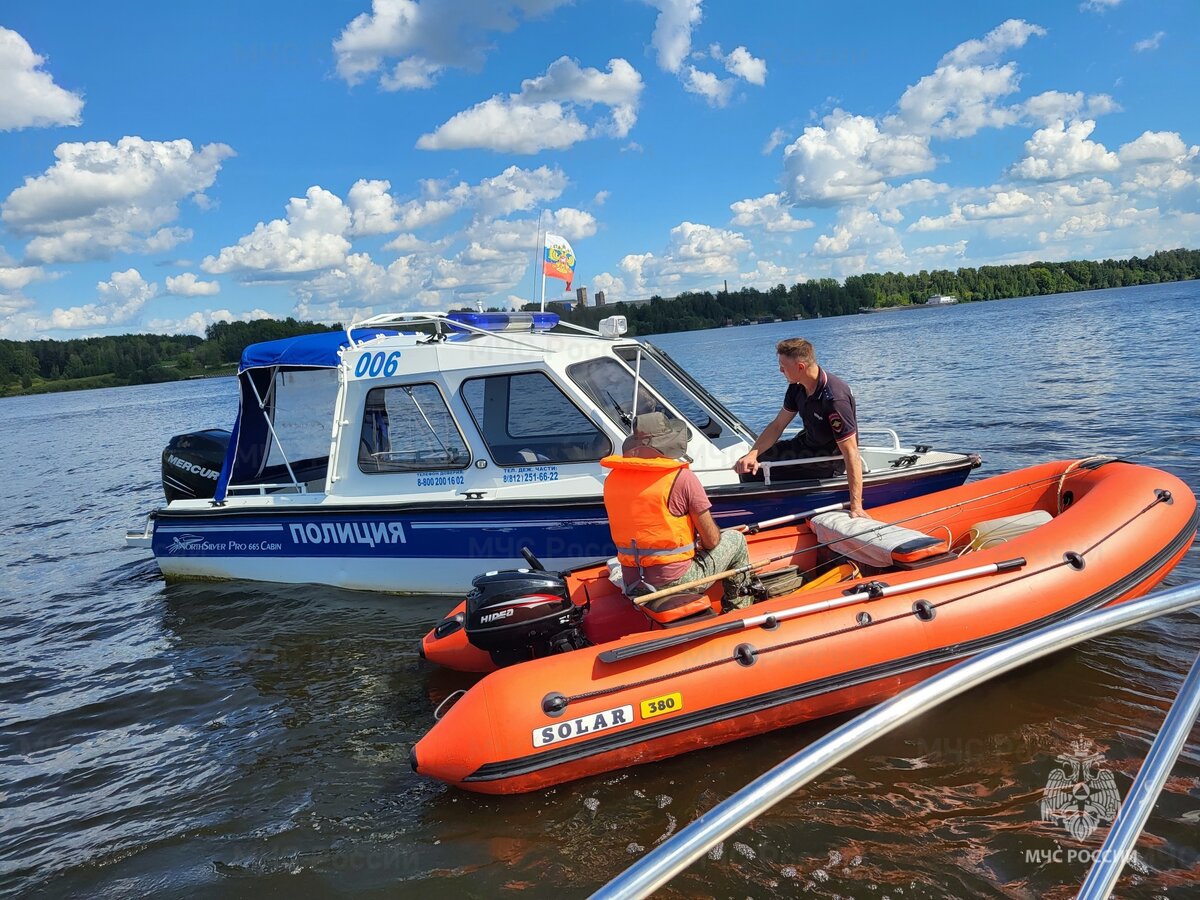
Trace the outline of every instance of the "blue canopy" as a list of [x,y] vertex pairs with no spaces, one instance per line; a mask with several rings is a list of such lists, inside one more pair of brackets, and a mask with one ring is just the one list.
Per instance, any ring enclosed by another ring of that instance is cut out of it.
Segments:
[[[279,366],[300,366],[330,368],[339,365],[338,352],[350,345],[345,330],[327,332],[302,335],[249,345],[244,349],[239,366],[239,374],[249,369]],[[356,341],[364,341],[380,335],[397,335],[398,331],[383,329],[354,329],[353,336]]]
[[[249,345],[244,349],[239,365],[239,382],[240,402],[224,464],[218,479],[214,500],[219,503],[224,500],[230,483],[245,483],[261,477],[269,455],[270,437],[267,420],[273,417],[274,398],[269,391],[276,367],[305,368],[336,368],[339,364],[338,351],[349,347],[349,339],[343,330],[297,336]],[[396,330],[365,328],[352,331],[355,341],[364,341],[379,336],[398,335]],[[266,410],[260,410],[258,398],[267,398],[270,405]]]

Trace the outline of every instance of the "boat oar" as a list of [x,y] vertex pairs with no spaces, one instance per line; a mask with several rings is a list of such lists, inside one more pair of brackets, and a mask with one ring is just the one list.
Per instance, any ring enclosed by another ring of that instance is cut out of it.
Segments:
[[690,632],[662,637],[601,652],[597,658],[603,663],[614,663],[715,636],[764,625],[771,626],[781,621],[856,603],[966,580],[977,577],[1015,570],[1024,566],[1027,562],[1023,557],[932,576],[893,586],[872,582],[862,585],[863,589],[850,594],[760,615],[744,617]]
[[741,531],[748,534],[755,534],[762,530],[771,528],[810,517],[814,515],[830,511],[848,509],[848,503],[844,502],[820,507],[803,512],[765,520],[755,523],[739,525],[734,530]]

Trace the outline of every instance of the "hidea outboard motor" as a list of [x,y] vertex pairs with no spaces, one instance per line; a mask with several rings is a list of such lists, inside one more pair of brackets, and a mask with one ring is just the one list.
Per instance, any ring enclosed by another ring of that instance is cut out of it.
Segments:
[[589,646],[589,642],[580,628],[586,609],[571,602],[565,580],[558,573],[520,569],[486,573],[475,578],[472,589],[467,596],[465,630],[468,641],[474,646],[489,653],[496,664],[502,666]]
[[163,490],[168,503],[178,499],[208,499],[214,497],[218,478],[223,466],[231,434],[228,430],[210,429],[179,435],[172,438],[163,452],[161,465]]

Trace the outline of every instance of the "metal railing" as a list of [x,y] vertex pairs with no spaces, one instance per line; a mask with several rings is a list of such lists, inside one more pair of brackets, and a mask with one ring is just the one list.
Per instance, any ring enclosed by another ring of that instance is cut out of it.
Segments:
[[[648,896],[721,841],[837,763],[925,711],[1003,673],[1073,645],[1131,625],[1200,605],[1200,581],[1080,616],[1001,645],[926,680],[839,727],[763,775],[703,815],[626,870],[594,894],[593,898],[639,898]],[[1180,714],[1169,717],[1146,762],[1152,777],[1139,777],[1109,836],[1119,833],[1120,847],[1113,849],[1115,870],[1096,875],[1097,890],[1111,889],[1140,830],[1195,717],[1200,689],[1200,677],[1195,666],[1179,693]],[[1107,893],[1087,893],[1089,900]],[[1098,863],[1107,858],[1100,853]]]

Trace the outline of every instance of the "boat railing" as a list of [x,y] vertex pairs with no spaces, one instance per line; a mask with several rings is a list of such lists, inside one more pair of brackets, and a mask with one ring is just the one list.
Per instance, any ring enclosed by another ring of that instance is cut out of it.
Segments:
[[[593,894],[593,898],[642,898],[663,886],[710,849],[843,759],[931,708],[1015,668],[1078,643],[1135,624],[1200,605],[1200,581],[1076,617],[1010,641],[940,673],[842,725],[756,779],[679,831]],[[1200,708],[1200,657],[1180,689],[1138,775],[1078,896],[1093,900],[1108,896],[1127,860]]]
[[227,496],[240,496],[291,493],[305,494],[310,492],[306,482],[295,482],[261,483],[238,485],[230,485],[227,489]]

